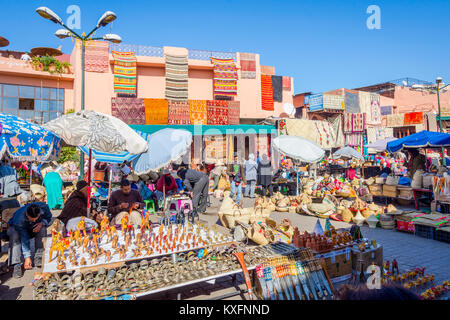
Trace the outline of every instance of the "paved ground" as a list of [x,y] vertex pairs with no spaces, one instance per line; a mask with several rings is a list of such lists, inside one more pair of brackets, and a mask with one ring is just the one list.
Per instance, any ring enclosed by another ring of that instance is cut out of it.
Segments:
[[[379,244],[383,245],[384,260],[397,259],[401,271],[417,267],[426,267],[426,273],[435,274],[435,284],[440,284],[445,280],[450,280],[450,244],[418,237],[411,234],[391,230],[379,229],[371,229],[367,227],[362,227],[362,234],[369,239],[376,239]],[[185,287],[181,290],[173,290],[144,297],[144,299],[177,299],[177,294],[181,292],[181,299],[213,299],[234,292],[239,288],[245,290],[245,284],[242,275],[238,274],[234,282],[230,276],[219,279],[213,284],[205,282]],[[36,269],[25,272],[23,279],[11,279],[11,272],[0,277],[0,300],[15,300],[32,299],[32,291],[30,285],[34,272],[40,271]],[[295,214],[274,212],[270,217],[279,222],[286,217],[292,221],[293,225],[298,227],[300,231],[312,232],[317,219],[313,217]],[[220,224],[216,213],[219,205],[218,201],[212,197],[212,205],[205,214],[200,216],[200,219],[206,221],[210,224]],[[333,221],[332,224],[337,228],[350,226],[350,224]],[[248,299],[247,293],[227,298],[230,299]],[[245,198],[244,207],[253,206],[253,200]],[[224,232],[228,232],[227,228],[219,228]],[[325,220],[321,220],[323,227]],[[3,251],[7,251],[4,244]],[[53,213],[56,217],[59,212]]]

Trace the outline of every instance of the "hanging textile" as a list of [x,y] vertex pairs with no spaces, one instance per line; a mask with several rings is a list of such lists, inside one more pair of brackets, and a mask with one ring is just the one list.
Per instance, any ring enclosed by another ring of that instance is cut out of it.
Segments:
[[273,100],[277,102],[282,102],[283,98],[282,93],[282,77],[280,76],[272,76],[272,80],[273,96]]
[[168,105],[168,124],[171,125],[186,125],[191,123],[190,120],[190,109],[189,102],[187,101],[175,101],[169,100]]
[[[90,41],[85,41],[85,71],[92,72],[97,72],[104,73],[109,71],[109,42],[105,41],[99,41],[94,40]],[[77,40],[78,45],[79,40]]]
[[255,135],[255,152],[259,152],[259,156],[262,158],[263,155],[269,155],[269,148],[268,139],[268,135]]
[[423,122],[423,112],[414,112],[410,113],[405,113],[404,116],[404,125],[409,125],[422,124]]
[[392,114],[386,116],[387,123],[387,127],[399,127],[404,125],[404,114]]
[[140,98],[113,97],[111,102],[111,106],[112,116],[113,116],[121,120],[127,124],[146,124],[146,119],[144,99]]
[[368,114],[370,113],[371,105],[370,100],[371,102],[370,92],[360,91],[358,91],[359,99],[359,104],[360,112],[363,113]]
[[329,122],[323,121],[312,120],[302,119],[284,119],[285,123],[286,134],[288,135],[301,137],[316,143],[318,145],[323,149],[330,149],[335,146],[336,140],[333,128]]
[[344,133],[351,133],[352,131],[352,114],[348,113],[344,113],[344,117],[343,130]]
[[381,120],[380,100],[380,95],[376,93],[370,93],[370,111],[367,116],[366,119],[366,123],[372,125],[380,125],[382,118]]
[[168,125],[168,101],[165,99],[144,99],[145,109],[145,124],[150,125]]
[[165,54],[165,69],[166,85],[165,96],[167,100],[180,101],[184,101],[188,99],[188,57],[184,55],[181,56]]
[[207,109],[206,100],[189,100],[189,106],[190,120],[191,124],[198,125],[206,125],[207,123]]
[[282,77],[283,86],[283,90],[287,90],[290,91],[291,89],[291,84],[292,80],[291,77],[285,76]]
[[228,111],[228,101],[214,100],[208,100],[206,101],[207,111],[207,124],[210,125],[228,125],[228,116],[229,118]]
[[229,101],[228,103],[229,109],[228,113],[229,115],[229,119],[228,121],[229,125],[239,125],[240,123],[240,102],[238,101]]
[[261,74],[264,75],[270,76],[275,75],[275,67],[271,66],[261,66],[263,65],[260,66],[261,70]]
[[234,162],[234,136],[232,135],[226,135],[226,149],[227,147],[226,153],[226,157],[227,161],[226,162],[227,164],[230,163]]
[[112,51],[114,59],[114,92],[130,95],[136,95],[136,86],[137,82],[136,77],[136,69],[137,61],[134,52],[124,52]]
[[348,113],[358,113],[360,112],[359,103],[359,98],[358,91],[350,90],[345,89],[345,111]]
[[265,75],[261,75],[261,90],[262,106],[262,110],[273,111],[274,111],[273,89],[272,84],[272,77],[270,76]]
[[205,150],[205,163],[215,163],[219,160],[226,162],[226,140],[223,136],[217,135],[212,136],[204,136]]
[[364,132],[365,128],[365,122],[366,114],[360,113],[353,113],[352,116],[352,132],[355,133]]
[[256,77],[256,54],[250,53],[240,53],[239,55],[240,59],[241,73],[241,78],[244,79],[255,79]]
[[216,100],[216,95],[223,96],[237,96],[237,78],[238,80],[237,69],[235,63],[233,59],[223,59],[215,58],[211,57],[211,62],[214,66],[214,79],[213,77],[214,94]]
[[381,106],[380,108],[381,114],[382,116],[387,115],[393,114],[392,113],[392,106]]
[[342,119],[344,118],[340,115],[339,115],[334,118],[329,119],[329,121],[333,129],[335,138],[335,146],[333,147],[344,147],[345,145],[345,137],[343,133],[343,129],[342,127],[343,123]]
[[349,134],[346,134],[346,145],[353,146],[362,146],[364,142],[364,134],[362,133],[353,133]]

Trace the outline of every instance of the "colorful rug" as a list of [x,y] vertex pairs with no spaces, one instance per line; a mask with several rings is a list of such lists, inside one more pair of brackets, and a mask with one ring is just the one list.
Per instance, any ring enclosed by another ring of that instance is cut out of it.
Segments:
[[112,116],[113,116],[121,120],[127,124],[146,124],[146,119],[144,99],[140,98],[119,98],[113,97],[111,102],[111,106]]
[[292,78],[291,77],[283,76],[282,79],[283,77],[282,83],[283,81],[283,90],[287,90],[290,91],[291,89]]
[[228,101],[214,100],[207,100],[206,102],[207,114],[207,124],[210,125],[227,125],[229,124],[228,120],[229,114],[228,105]]
[[267,75],[261,75],[261,86],[262,110],[273,111],[274,111],[273,89],[272,84],[272,77]]
[[261,66],[263,65],[260,66],[261,70],[261,74],[264,75],[270,76],[275,75],[275,67],[271,66]]
[[345,112],[350,113],[358,113],[360,112],[359,103],[359,98],[358,91],[350,90],[345,89]]
[[137,61],[134,52],[124,52],[112,51],[114,59],[114,92],[130,95],[136,95],[136,87],[137,83],[136,74],[136,69]]
[[93,40],[91,41],[87,41],[85,47],[85,71],[92,72],[98,72],[103,73],[108,72],[110,67],[109,60],[109,42],[105,41],[99,41]]
[[423,112],[414,112],[410,113],[405,113],[404,116],[404,125],[411,125],[422,124],[423,122]]
[[269,155],[269,150],[268,135],[255,135],[255,151],[258,152],[259,152],[259,156],[262,158],[263,155]]
[[145,109],[145,124],[150,125],[168,125],[168,100],[164,99],[144,99]]
[[365,128],[365,124],[366,114],[362,113],[356,113],[352,114],[352,131],[353,133],[357,133],[364,132]]
[[384,116],[392,114],[392,106],[382,106],[380,107],[381,115]]
[[237,96],[237,78],[238,80],[237,69],[235,63],[233,59],[223,59],[215,58],[211,57],[211,62],[214,66],[214,75],[213,80],[214,96],[218,95],[223,96]]
[[240,123],[240,102],[238,101],[230,101],[228,102],[229,110],[229,117],[228,119],[229,125],[239,125]]
[[359,99],[359,104],[360,112],[362,113],[366,113],[366,114],[370,113],[371,103],[371,101],[370,92],[360,91],[358,91]]
[[364,143],[364,134],[362,133],[349,133],[351,134],[346,134],[346,145],[353,146],[359,146],[361,147]]
[[206,125],[207,123],[207,109],[206,100],[189,100],[189,106],[190,120],[191,124],[196,125]]
[[255,79],[256,77],[256,54],[250,53],[240,53],[239,56],[240,57],[241,77],[243,79]]
[[189,102],[187,101],[175,101],[169,100],[168,104],[168,125],[187,125],[191,123],[190,120],[190,109]]
[[389,127],[396,127],[403,126],[404,124],[404,114],[392,114],[386,116],[387,123],[386,126]]
[[167,100],[180,101],[186,101],[188,98],[188,56],[178,56],[166,54],[165,57],[166,67],[165,65],[166,88],[165,95]]
[[283,99],[282,94],[283,88],[282,81],[282,77],[280,76],[272,76],[272,80],[273,96],[273,100],[277,102],[282,102]]
[[351,133],[352,131],[352,114],[348,113],[344,113],[343,131],[345,133]]

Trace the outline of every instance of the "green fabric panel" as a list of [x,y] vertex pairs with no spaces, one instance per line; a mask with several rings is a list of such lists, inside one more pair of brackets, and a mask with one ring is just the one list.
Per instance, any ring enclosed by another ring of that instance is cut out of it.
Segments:
[[62,194],[63,182],[58,172],[50,172],[45,175],[43,182],[45,187],[47,196],[47,203],[51,211],[53,209],[58,205],[60,205],[61,210],[63,206],[63,198]]
[[135,130],[150,134],[154,133],[165,128],[179,129],[183,129],[189,131],[194,135],[208,135],[231,134],[267,134],[276,133],[277,131],[275,126],[261,125],[229,125],[227,126],[219,125],[154,125],[130,125],[131,128]]

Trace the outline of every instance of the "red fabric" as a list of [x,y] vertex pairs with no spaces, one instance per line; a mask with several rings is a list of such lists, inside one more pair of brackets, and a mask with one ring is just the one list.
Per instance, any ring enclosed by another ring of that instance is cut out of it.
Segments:
[[[169,186],[166,185],[165,190],[166,193],[170,191],[177,192],[177,185],[175,179],[171,176],[170,175],[171,182]],[[159,178],[156,185],[156,190],[163,192],[163,182],[165,181],[165,177],[163,176]]]
[[85,70],[89,72],[102,72],[100,73],[108,72],[110,68],[109,59],[109,43],[106,41],[86,41],[85,56]]
[[423,121],[423,112],[414,112],[410,113],[405,113],[404,118],[404,125],[408,125],[421,124]]
[[113,97],[112,100],[112,108],[111,106],[112,116],[113,116],[121,120],[127,124],[145,124],[145,106],[144,99],[140,98],[117,98]]
[[241,70],[242,71],[248,71],[252,72],[256,71],[256,61],[246,60],[240,60]]
[[272,77],[267,75],[261,75],[261,86],[262,110],[273,111],[274,111],[273,89],[272,82]]
[[352,180],[356,177],[356,173],[355,169],[351,168],[350,168],[346,170],[345,177],[350,180]]
[[282,79],[283,86],[282,84],[283,89],[287,90],[291,90],[291,77],[283,76]]
[[240,123],[240,102],[238,101],[229,101],[228,103],[229,107],[229,111],[228,124],[231,125],[239,125]]
[[229,109],[228,105],[229,101],[223,100],[208,100],[206,101],[207,107],[207,124],[210,125],[228,125],[229,123]]
[[190,124],[190,111],[189,102],[187,101],[173,101],[169,100],[168,105],[168,124],[171,125],[185,125]]

